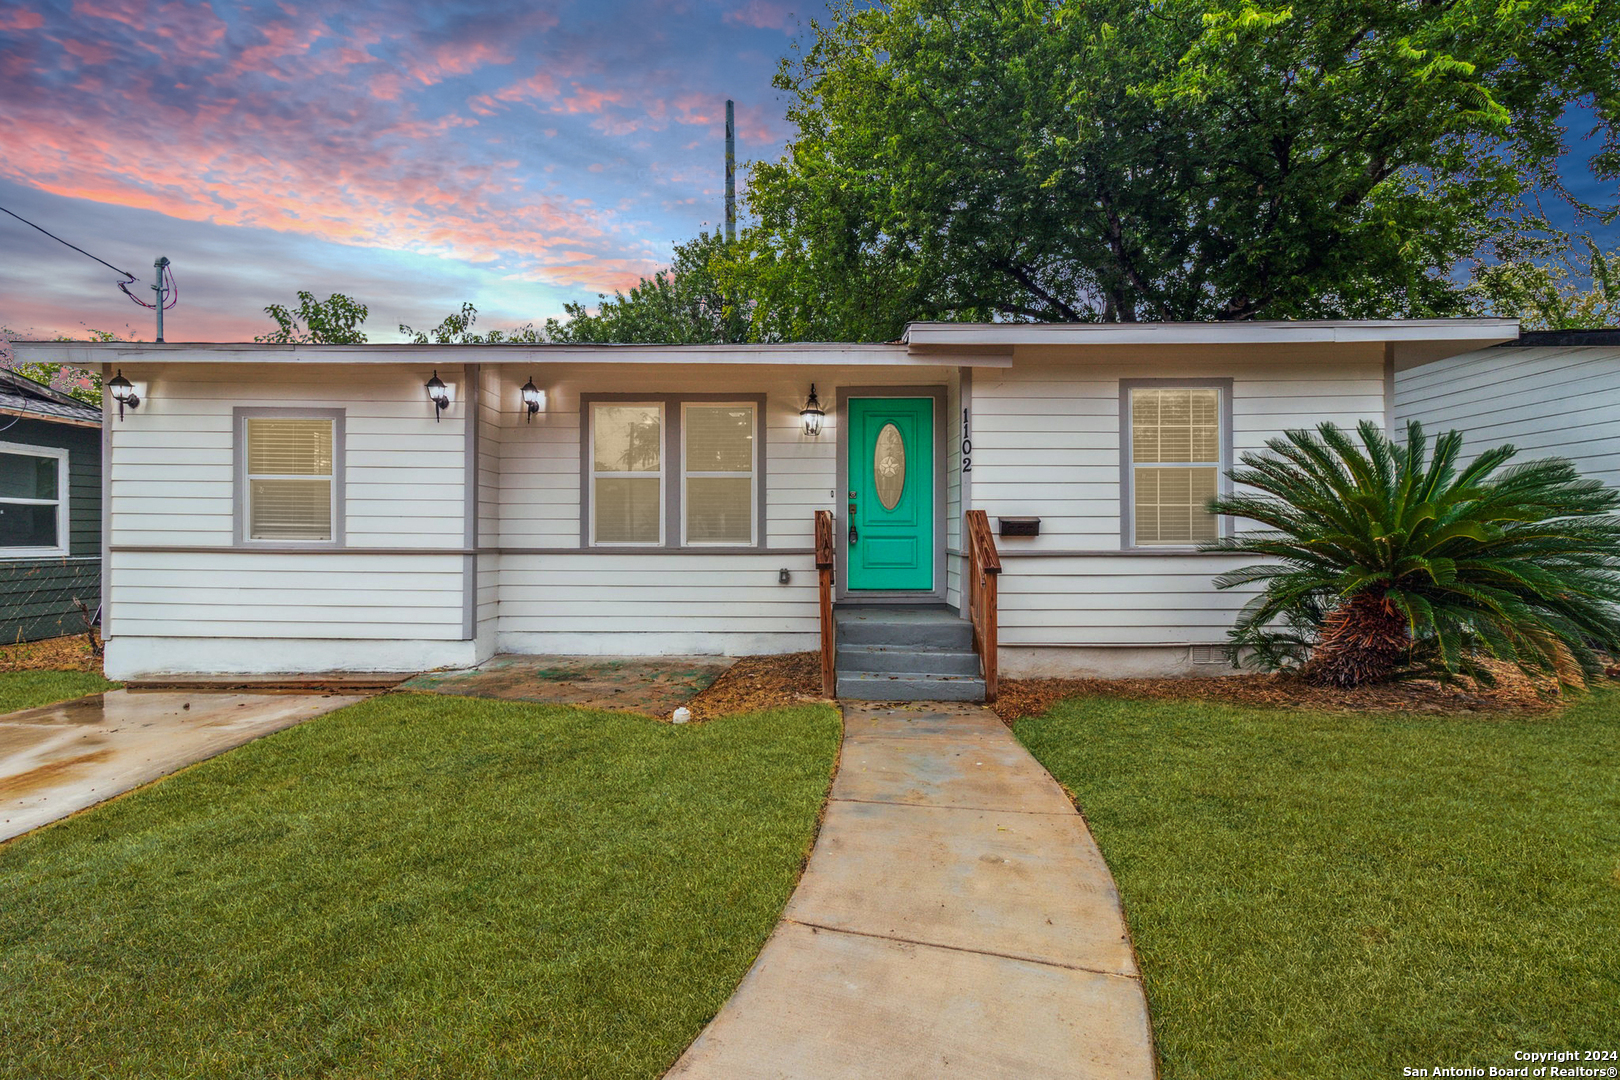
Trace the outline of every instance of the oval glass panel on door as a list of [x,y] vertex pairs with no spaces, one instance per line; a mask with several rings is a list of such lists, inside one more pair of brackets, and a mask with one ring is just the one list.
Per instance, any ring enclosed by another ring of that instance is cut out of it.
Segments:
[[893,511],[900,501],[904,490],[906,471],[906,453],[904,440],[898,428],[892,422],[884,425],[877,438],[874,454],[873,475],[874,489],[879,501],[885,510]]

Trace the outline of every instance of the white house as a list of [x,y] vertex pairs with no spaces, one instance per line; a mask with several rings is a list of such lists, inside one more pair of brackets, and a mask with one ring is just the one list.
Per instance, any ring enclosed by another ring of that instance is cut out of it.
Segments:
[[1620,488],[1620,329],[1525,332],[1515,340],[1396,373],[1396,421],[1403,427],[1408,420],[1419,419],[1430,433],[1456,429],[1465,433],[1464,454],[1473,454],[1508,442],[1520,449],[1519,461],[1555,455],[1570,458],[1583,474]]
[[[821,629],[814,516],[833,514],[838,612],[962,613],[967,510],[984,511],[1002,561],[996,623],[1002,674],[1221,672],[1227,630],[1244,598],[1211,588],[1234,557],[1198,554],[1196,544],[1231,526],[1202,511],[1233,457],[1292,427],[1392,419],[1396,378],[1518,336],[1512,320],[1423,320],[1283,323],[1029,325],[913,324],[900,343],[731,346],[107,344],[19,343],[19,358],[99,365],[109,380],[122,373],[139,405],[109,403],[104,445],[107,674],[122,679],[193,673],[399,671],[476,665],[497,652],[583,654],[745,654],[818,649]],[[860,639],[881,654],[886,623],[877,618]],[[817,432],[803,414],[813,388],[825,415]],[[428,395],[434,377],[444,384],[442,410]]]

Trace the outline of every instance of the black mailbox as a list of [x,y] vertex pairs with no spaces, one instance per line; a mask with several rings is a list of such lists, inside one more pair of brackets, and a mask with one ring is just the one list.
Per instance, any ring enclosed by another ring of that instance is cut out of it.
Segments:
[[1041,518],[1037,517],[998,517],[999,535],[1003,537],[1031,537],[1039,535]]

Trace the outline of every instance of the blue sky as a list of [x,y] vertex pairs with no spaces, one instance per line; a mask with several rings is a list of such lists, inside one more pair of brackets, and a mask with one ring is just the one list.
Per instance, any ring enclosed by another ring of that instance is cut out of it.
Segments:
[[[148,281],[156,255],[171,257],[182,294],[167,323],[170,340],[243,340],[268,328],[264,305],[291,302],[297,289],[346,292],[369,304],[372,340],[396,340],[396,324],[431,325],[469,299],[480,308],[480,327],[511,326],[561,313],[562,303],[628,286],[666,261],[673,245],[721,217],[724,101],[737,99],[740,161],[776,158],[789,131],[770,78],[792,39],[826,5],[788,0],[412,3],[401,0],[277,0],[207,3],[194,0],[0,0],[0,203]],[[8,219],[0,218],[0,325],[35,335],[94,327],[151,338],[151,316],[116,292],[113,273]],[[1613,195],[1590,186],[1575,155],[1568,176],[1597,202]],[[1620,228],[1601,233],[1610,246],[1620,241]]]

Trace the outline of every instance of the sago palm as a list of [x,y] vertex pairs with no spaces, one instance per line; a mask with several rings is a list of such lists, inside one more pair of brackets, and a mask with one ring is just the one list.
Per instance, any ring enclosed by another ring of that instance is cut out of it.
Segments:
[[1245,454],[1230,476],[1241,492],[1211,502],[1211,511],[1241,519],[1237,535],[1206,545],[1206,550],[1250,553],[1271,560],[1222,575],[1215,582],[1222,590],[1261,583],[1263,590],[1244,607],[1232,634],[1233,644],[1252,663],[1275,668],[1298,667],[1306,678],[1323,685],[1354,686],[1414,674],[1488,677],[1477,661],[1491,656],[1572,685],[1599,669],[1598,651],[1620,651],[1620,520],[1613,516],[1620,494],[1580,475],[1568,460],[1551,458],[1505,467],[1516,452],[1512,445],[1491,449],[1460,467],[1461,433],[1438,436],[1431,456],[1420,424],[1409,424],[1405,446],[1390,440],[1375,423],[1362,422],[1358,439],[1329,423],[1267,441],[1269,452]]

